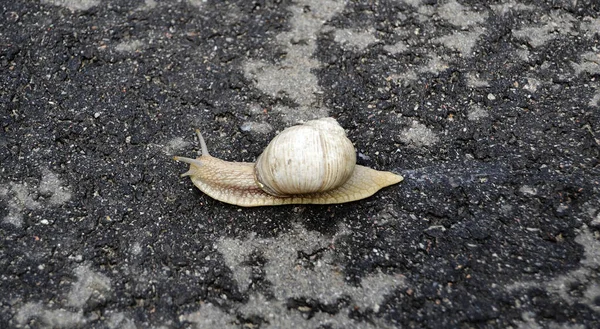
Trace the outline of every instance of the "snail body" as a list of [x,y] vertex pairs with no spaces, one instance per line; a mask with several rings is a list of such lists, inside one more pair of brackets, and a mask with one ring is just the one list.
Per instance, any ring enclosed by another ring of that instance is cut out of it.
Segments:
[[190,169],[181,176],[190,176],[193,184],[206,194],[219,201],[245,207],[297,204],[333,204],[355,201],[371,196],[381,188],[398,183],[403,180],[402,176],[389,172],[379,171],[355,164],[356,156],[353,145],[346,136],[342,127],[332,118],[323,118],[285,129],[271,141],[255,163],[233,162],[224,161],[210,156],[202,135],[197,131],[201,146],[202,155],[195,159],[179,157],[173,159],[190,164]]

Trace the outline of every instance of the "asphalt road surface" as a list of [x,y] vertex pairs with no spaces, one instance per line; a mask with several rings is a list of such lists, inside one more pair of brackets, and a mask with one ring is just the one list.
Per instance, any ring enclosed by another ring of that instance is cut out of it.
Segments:
[[[597,1],[435,0],[290,1],[132,0],[2,0],[0,10],[0,328],[496,328],[600,328],[600,5]],[[193,130],[201,129],[213,157],[253,163],[276,133],[301,121],[327,116],[336,117],[354,143],[360,165],[403,174],[405,181],[364,200],[340,205],[242,208],[214,200],[197,190],[188,178],[179,178],[188,166],[172,160],[173,155],[194,157],[200,149]]]

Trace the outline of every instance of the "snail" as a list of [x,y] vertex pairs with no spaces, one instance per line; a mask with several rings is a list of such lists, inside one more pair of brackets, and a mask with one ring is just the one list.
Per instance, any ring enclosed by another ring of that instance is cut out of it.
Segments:
[[174,160],[190,164],[190,169],[180,176],[190,176],[193,184],[210,197],[226,203],[247,207],[295,204],[334,204],[354,201],[369,197],[382,188],[401,182],[403,177],[394,173],[375,170],[356,164],[356,155],[353,144],[346,136],[344,129],[332,118],[323,118],[285,129],[272,140],[254,163],[224,161],[210,155],[204,139],[200,132],[196,130],[201,146],[201,157],[194,159],[176,156]]

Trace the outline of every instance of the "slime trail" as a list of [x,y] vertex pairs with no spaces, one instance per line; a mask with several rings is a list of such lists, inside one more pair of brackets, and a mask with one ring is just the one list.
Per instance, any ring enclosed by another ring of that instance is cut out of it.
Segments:
[[596,193],[600,192],[600,170],[592,170],[595,174],[580,169],[565,173],[560,172],[550,167],[515,170],[511,167],[510,160],[503,163],[497,162],[454,162],[414,169],[404,170],[396,169],[405,179],[402,185],[411,188],[427,189],[432,187],[443,188],[471,187],[482,184],[495,184],[523,186],[540,184],[545,185],[558,185],[569,186],[587,189]]
[[510,167],[504,164],[498,163],[481,163],[471,162],[469,163],[456,162],[408,170],[398,170],[406,178],[402,185],[412,188],[421,188],[431,186],[451,188],[462,187],[467,187],[474,184],[489,183],[497,184],[504,183],[517,176],[515,172],[512,172]]

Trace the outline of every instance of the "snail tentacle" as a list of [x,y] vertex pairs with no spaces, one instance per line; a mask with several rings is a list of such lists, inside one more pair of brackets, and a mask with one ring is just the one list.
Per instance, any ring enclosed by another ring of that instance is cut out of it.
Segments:
[[[204,163],[199,159],[194,159],[185,157],[175,156],[172,158],[176,161],[178,161],[190,164],[195,166],[200,167],[204,166]],[[190,170],[180,175],[180,177],[184,177],[193,175],[195,172],[192,168],[194,167],[190,167]]]
[[200,143],[201,149],[201,155],[203,155],[210,156],[206,143],[199,129],[196,129],[195,131],[198,137]]
[[[174,156],[173,160],[186,163],[200,167],[204,166],[204,163],[199,159],[201,158],[195,159],[184,157]],[[198,137],[200,143],[201,149],[201,156],[210,156],[205,140],[202,135],[199,129],[196,129],[195,131]],[[190,170],[180,175],[181,177],[192,176],[195,172],[190,166]]]

